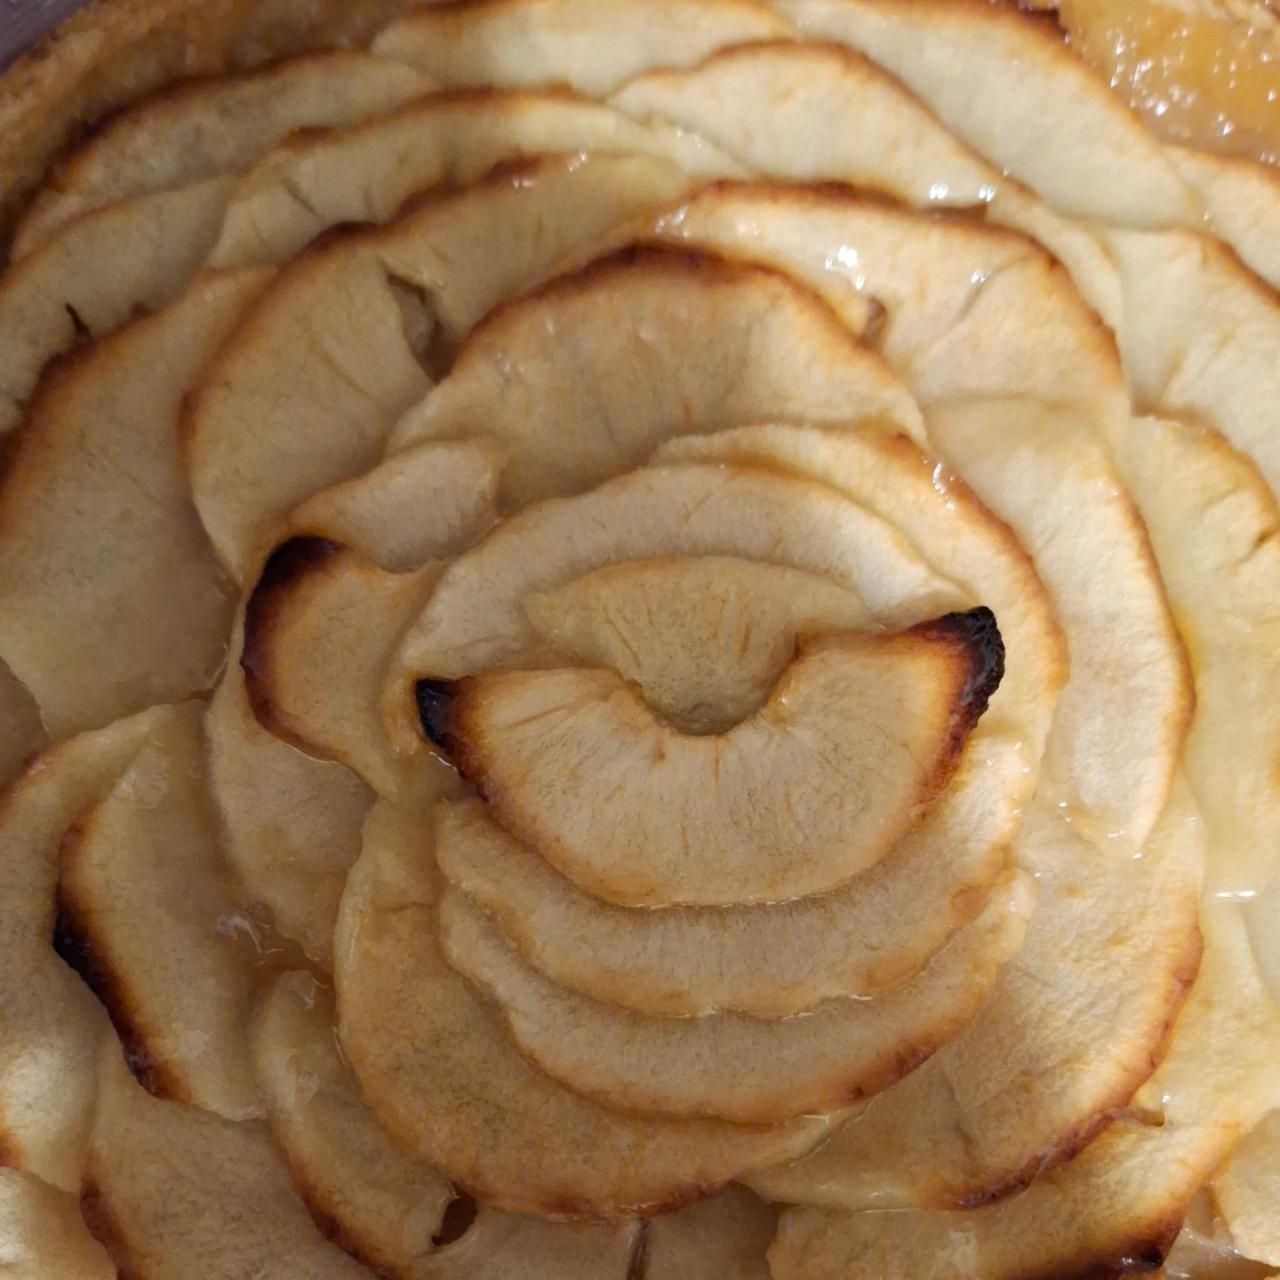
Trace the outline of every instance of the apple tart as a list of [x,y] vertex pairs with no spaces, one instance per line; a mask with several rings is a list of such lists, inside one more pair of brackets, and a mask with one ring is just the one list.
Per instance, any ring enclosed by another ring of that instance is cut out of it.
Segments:
[[[1280,181],[1268,165],[1280,35],[1246,4],[1068,2],[1046,14],[975,0],[98,1],[0,79],[0,938],[0,1264],[29,1279],[426,1280],[1015,1280],[1161,1273],[1173,1280],[1253,1280],[1280,1266]],[[1146,110],[1117,30],[1181,78],[1177,112]],[[1188,105],[1197,91],[1218,112],[1207,132]],[[1225,85],[1205,49],[1239,53]]]

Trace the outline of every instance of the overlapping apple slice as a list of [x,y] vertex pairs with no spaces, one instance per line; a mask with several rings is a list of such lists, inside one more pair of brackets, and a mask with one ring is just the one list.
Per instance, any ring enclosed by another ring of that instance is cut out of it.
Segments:
[[546,641],[526,611],[526,600],[609,564],[660,557],[730,556],[767,562],[821,576],[854,594],[881,625],[897,630],[971,603],[955,584],[926,566],[910,543],[889,523],[824,486],[754,466],[670,465],[633,471],[576,498],[543,502],[505,521],[476,546],[450,564],[420,617],[409,631],[394,665],[389,701],[411,703],[418,678],[451,679],[511,666],[548,665]]
[[987,888],[1004,864],[1004,848],[1014,827],[1025,758],[1019,744],[987,738],[972,744],[947,792],[889,858],[833,893],[758,907],[632,911],[604,903],[583,892],[495,824],[477,801],[443,807],[439,817],[437,859],[448,881],[489,914],[530,963],[553,980],[601,1000],[649,1014],[692,1015],[726,1008],[769,1018],[794,1014],[839,995],[869,995],[907,978],[982,906]]
[[8,958],[0,988],[0,1144],[8,1161],[52,1185],[73,1193],[79,1186],[96,1092],[98,1049],[110,1033],[103,1011],[81,982],[52,951],[60,843],[77,818],[109,791],[169,712],[159,707],[59,745],[40,756],[0,798],[0,938]]
[[405,629],[420,610],[439,573],[437,566],[402,574],[388,574],[336,543],[320,539],[294,539],[280,546],[269,559],[246,609],[243,663],[249,700],[261,724],[279,736],[342,761],[382,794],[395,796],[411,789],[422,758],[396,752],[387,739],[380,712],[385,671]]
[[1229,902],[1204,907],[1205,957],[1197,982],[1174,1028],[1167,1056],[1138,1093],[1132,1106],[1070,1161],[1038,1177],[1020,1194],[967,1210],[833,1213],[803,1208],[787,1212],[769,1258],[778,1280],[914,1279],[933,1259],[946,1258],[950,1276],[978,1273],[991,1280],[1006,1280],[1031,1274],[1076,1274],[1103,1268],[1121,1271],[1157,1265],[1180,1227],[1187,1205],[1220,1159],[1225,1146],[1274,1106],[1280,1087],[1273,1065],[1280,1054],[1280,1017],[1262,988],[1238,914]]
[[374,51],[423,69],[447,89],[480,86],[515,87],[563,84],[590,95],[604,94],[638,73],[658,66],[688,66],[723,46],[789,35],[791,27],[764,5],[751,0],[676,0],[665,7],[659,22],[645,8],[625,0],[572,0],[568,3],[540,0],[500,0],[496,3],[424,9],[393,22],[374,40]]
[[1273,1112],[1247,1134],[1233,1150],[1227,1160],[1215,1173],[1212,1186],[1214,1198],[1228,1227],[1235,1246],[1247,1257],[1274,1266],[1280,1266],[1280,1231],[1275,1220],[1274,1207],[1280,1194],[1280,1109]]
[[1195,221],[1202,213],[1194,191],[1182,180],[1156,140],[1052,30],[996,6],[956,5],[937,0],[773,0],[773,6],[809,37],[839,40],[863,52],[900,79],[937,113],[946,126],[1002,168],[1041,193],[1048,203],[1068,216],[1127,226],[1179,225]]
[[913,432],[920,431],[917,407],[875,354],[858,343],[819,299],[780,274],[703,255],[639,250],[595,263],[493,313],[466,341],[449,377],[398,425],[391,447],[483,430],[511,449],[500,492],[514,504],[579,491],[644,460],[656,445],[675,434],[716,429],[759,418],[842,423],[852,415],[883,418]]
[[44,369],[58,356],[73,350],[78,344],[105,337],[138,315],[161,308],[179,295],[196,274],[216,242],[233,182],[227,177],[106,207],[81,217],[13,266],[0,281],[0,436],[19,427]]
[[694,130],[722,148],[758,176],[807,183],[841,182],[880,192],[920,208],[964,208],[1035,237],[1067,265],[1087,300],[1109,321],[1118,313],[1113,269],[1090,233],[1049,209],[1015,181],[958,141],[901,82],[852,50],[838,45],[784,41],[727,48],[693,69],[655,71],[636,78],[610,98],[611,105],[641,121],[675,124]]
[[891,990],[868,999],[840,997],[823,1002],[794,1019],[760,1019],[732,1013],[708,1014],[693,1019],[653,1017],[624,1010],[560,988],[525,964],[481,912],[457,894],[446,894],[440,907],[443,946],[451,965],[494,997],[517,1045],[533,1062],[580,1093],[612,1107],[649,1114],[717,1117],[743,1123],[777,1123],[808,1113],[829,1112],[885,1088],[913,1070],[972,1017],[987,996],[1000,965],[1020,947],[1034,899],[1029,878],[1014,873],[992,889],[981,913],[909,978]]
[[676,1207],[752,1169],[787,1159],[813,1146],[828,1128],[825,1120],[810,1116],[777,1127],[741,1126],[718,1121],[629,1116],[600,1106],[543,1075],[523,1058],[489,1008],[446,963],[437,939],[438,875],[430,861],[430,831],[421,814],[379,802],[366,829],[364,853],[347,883],[336,950],[339,1033],[366,1099],[388,1132],[447,1171],[461,1186],[497,1208],[560,1215],[614,1214]]
[[[989,610],[947,616],[895,636],[833,636],[802,645],[760,709],[721,733],[683,733],[664,720],[615,672],[605,669],[570,669],[471,676],[455,682],[424,680],[416,687],[426,734],[480,791],[500,822],[588,892],[623,905],[714,905],[778,901],[828,891],[878,862],[901,839],[949,780],[964,744],[1003,675],[1004,646]],[[786,796],[777,806],[763,802],[769,792]]]
[[[292,588],[306,597],[284,592],[279,578],[273,579],[274,624],[287,612],[298,627],[255,628],[253,649],[271,674],[283,673],[306,695],[300,706],[281,699],[279,714],[296,728],[313,727],[304,744],[309,755],[264,728],[258,718],[281,690],[255,681],[256,711],[245,683],[243,618],[233,632],[227,669],[211,704],[207,721],[211,774],[223,821],[224,849],[253,899],[269,907],[278,923],[326,972],[332,967],[332,940],[343,883],[360,850],[360,833],[374,794],[355,772],[319,753],[366,764],[368,776],[386,785],[419,787],[374,722],[380,699],[371,689],[365,705],[353,694],[360,686],[346,666],[335,681],[325,663],[335,643],[351,642],[351,659],[362,654],[368,681],[380,680],[378,638],[388,622],[369,610],[379,592],[397,598],[424,588],[430,577],[416,574],[433,558],[460,549],[491,523],[500,452],[484,441],[428,445],[400,454],[365,474],[317,494],[289,517],[289,527],[309,535],[301,540],[316,556],[290,554]],[[361,553],[332,551],[334,537],[348,538]],[[404,571],[402,580],[375,571],[374,564]],[[316,570],[325,589],[314,591],[306,567]],[[312,649],[306,637],[318,628],[324,644]],[[356,609],[341,608],[356,592]]]
[[304,536],[319,536],[351,548],[388,573],[409,573],[434,560],[456,555],[497,520],[495,501],[505,454],[495,443],[481,438],[464,441],[432,443],[397,453],[365,474],[323,490],[297,508],[287,520],[291,532]]
[[335,1236],[367,1266],[397,1275],[421,1275],[454,1193],[450,1184],[435,1169],[394,1143],[376,1123],[339,1051],[333,1034],[334,1010],[332,997],[304,973],[284,974],[266,994],[256,1014],[252,1034],[253,1057],[275,1137],[283,1149],[296,1184],[318,1220],[332,1224]]
[[672,557],[612,564],[527,599],[525,607],[535,627],[555,650],[573,656],[574,665],[611,669],[643,690],[645,701],[671,725],[692,734],[725,731],[761,708],[802,639],[833,632],[870,630],[874,621],[864,604],[850,591],[818,575],[770,563],[725,556]]
[[148,99],[115,117],[61,163],[24,218],[15,239],[14,253],[20,257],[74,218],[94,209],[162,191],[171,191],[244,169],[259,155],[297,129],[349,125],[390,110],[435,88],[433,80],[405,65],[355,50],[283,61],[260,72],[195,81]]
[[85,1228],[76,1195],[50,1187],[31,1175],[12,1168],[0,1169],[0,1236],[4,1241],[3,1262],[12,1276],[43,1280],[115,1280],[117,1269],[104,1248]]
[[211,255],[211,265],[226,267],[288,260],[326,229],[349,223],[385,223],[394,217],[410,198],[432,189],[445,189],[475,182],[496,165],[520,158],[554,153],[640,156],[674,165],[695,178],[742,176],[742,166],[691,132],[659,124],[643,127],[617,112],[563,92],[502,92],[486,89],[474,92],[433,95],[388,116],[354,128],[292,138],[247,171],[232,193],[222,233]]
[[[187,457],[195,503],[223,560],[240,580],[252,571],[267,539],[291,510],[314,493],[376,463],[394,420],[432,385],[433,335],[452,343],[465,329],[497,299],[541,279],[573,247],[673,198],[687,183],[683,175],[668,166],[643,159],[599,157],[590,161],[551,159],[431,204],[385,231],[337,241],[299,259],[239,328],[192,392]],[[497,224],[506,232],[499,242],[483,233]],[[300,416],[308,424],[305,434],[296,430]]]
[[1199,963],[1198,903],[1204,853],[1196,815],[1185,799],[1178,800],[1137,859],[1115,856],[1074,835],[1059,813],[1037,804],[1028,810],[1012,850],[1018,864],[1036,878],[1037,904],[1023,949],[1004,967],[990,999],[968,1029],[894,1089],[872,1100],[809,1158],[761,1177],[759,1189],[780,1200],[859,1210],[983,1203],[1063,1161],[1088,1141],[1146,1080]]
[[107,1244],[114,1260],[138,1280],[164,1280],[196,1270],[209,1280],[228,1280],[277,1271],[285,1257],[294,1273],[320,1280],[369,1280],[366,1269],[321,1234],[291,1182],[289,1170],[264,1125],[237,1123],[202,1109],[151,1097],[130,1077],[115,1043],[103,1048],[98,1099],[81,1206],[96,1236]]
[[[808,36],[835,39],[857,48],[896,76],[933,109],[948,128],[1067,217],[1122,228],[1199,230],[1207,216],[1217,235],[1274,285],[1280,276],[1270,227],[1280,195],[1270,168],[1164,145],[1057,33],[999,6],[955,6],[940,0],[777,0],[774,6]],[[1126,324],[1146,319],[1125,309]]]
[[258,722],[246,691],[242,666],[243,622],[239,619],[232,635],[227,668],[210,703],[206,721],[210,777],[221,820],[222,849],[251,902],[266,906],[285,935],[297,941],[309,958],[327,972],[332,968],[333,935],[346,876],[359,854],[361,831],[375,794],[355,773],[336,761],[317,759],[271,733]]
[[61,843],[57,898],[59,947],[107,1007],[136,1072],[154,1091],[239,1120],[262,1112],[248,1060],[244,1026],[253,998],[253,977],[248,952],[218,926],[235,915],[237,893],[223,866],[204,765],[203,708],[194,703],[171,708],[109,793],[82,816]]
[[103,342],[62,370],[43,391],[15,445],[0,485],[0,656],[31,692],[54,738],[101,726],[158,701],[181,699],[205,691],[224,659],[232,605],[230,589],[191,503],[182,463],[181,416],[184,397],[203,366],[265,283],[264,272],[211,275],[175,306]]

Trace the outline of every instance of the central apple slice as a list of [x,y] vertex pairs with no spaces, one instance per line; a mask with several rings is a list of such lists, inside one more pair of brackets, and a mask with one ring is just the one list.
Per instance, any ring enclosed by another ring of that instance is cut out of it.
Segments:
[[525,600],[526,611],[539,634],[583,666],[611,668],[640,688],[647,703],[675,727],[694,734],[727,730],[760,708],[795,653],[798,637],[874,628],[874,619],[862,601],[848,589],[805,570],[729,556],[659,558],[611,564]]
[[979,609],[944,617],[895,635],[843,634],[802,645],[761,709],[722,734],[682,733],[649,707],[635,688],[610,669],[569,669],[477,675],[450,682],[423,679],[416,687],[424,730],[484,796],[498,821],[587,891],[622,905],[707,905],[777,901],[829,890],[878,862],[908,831],[951,775],[961,748],[1003,675],[1004,649],[992,612]]

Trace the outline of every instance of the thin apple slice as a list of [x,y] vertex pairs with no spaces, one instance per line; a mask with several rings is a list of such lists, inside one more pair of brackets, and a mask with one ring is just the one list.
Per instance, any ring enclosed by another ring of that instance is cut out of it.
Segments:
[[980,1204],[1044,1176],[1093,1137],[1149,1077],[1200,960],[1199,907],[1204,848],[1198,815],[1185,787],[1176,790],[1161,824],[1136,859],[1098,848],[1075,835],[1061,813],[1038,802],[1028,809],[1012,849],[1017,863],[1036,879],[1037,904],[1023,948],[1002,970],[990,999],[969,1028],[912,1075],[859,1110],[819,1149],[794,1165],[753,1177],[752,1184],[771,1199],[862,1211]]
[[1280,208],[1280,175],[1273,166],[1244,159],[1213,155],[1190,148],[1168,146],[1165,153],[1185,179],[1198,189],[1205,204],[1209,219],[1221,239],[1232,247],[1244,263],[1275,289],[1280,289],[1280,247],[1273,231]]
[[956,399],[1018,395],[1080,406],[1104,425],[1128,419],[1129,401],[1112,334],[1085,303],[1064,267],[1024,235],[956,211],[920,212],[851,190],[768,183],[722,182],[702,191],[656,224],[661,239],[762,262],[804,280],[844,311],[849,292],[880,316],[874,342],[923,407]]
[[0,788],[5,787],[20,773],[29,760],[48,744],[48,736],[42,722],[38,706],[30,693],[4,662],[0,659]]
[[948,1259],[947,1277],[979,1274],[986,1280],[1012,1280],[1030,1275],[1110,1274],[1159,1266],[1195,1195],[1242,1129],[1252,1126],[1280,1098],[1280,1081],[1273,1067],[1280,1053],[1280,1017],[1259,983],[1235,904],[1215,903],[1204,911],[1206,950],[1200,977],[1175,1027],[1166,1059],[1145,1084],[1130,1113],[1120,1116],[1068,1163],[1036,1177],[1022,1192],[973,1209],[841,1213],[803,1207],[786,1212],[769,1258],[776,1280],[913,1280],[940,1258]]
[[1280,279],[1280,268],[1269,229],[1280,201],[1280,188],[1270,167],[1162,145],[1058,33],[1000,6],[958,6],[939,0],[780,0],[775,7],[809,36],[836,39],[862,51],[895,75],[933,109],[948,128],[1066,217],[1137,229],[1199,228],[1207,215],[1219,236],[1273,284]]
[[781,274],[704,255],[640,250],[604,260],[495,311],[466,341],[449,377],[400,422],[391,440],[399,447],[427,439],[449,439],[478,426],[511,449],[501,488],[504,502],[518,504],[578,492],[644,460],[656,446],[674,435],[708,431],[756,420],[844,422],[856,417],[880,418],[918,435],[921,429],[917,407],[879,357],[856,341],[821,300]]
[[421,1280],[634,1280],[633,1262],[641,1233],[641,1222],[631,1217],[609,1222],[573,1222],[510,1214],[481,1206],[473,1223],[461,1238],[440,1248],[424,1261],[419,1273]]
[[827,1121],[812,1116],[777,1127],[750,1127],[707,1121],[631,1117],[603,1108],[566,1089],[530,1065],[506,1036],[495,1016],[444,960],[437,938],[438,874],[422,852],[423,814],[398,810],[383,800],[371,816],[361,860],[351,874],[343,904],[336,978],[341,1042],[368,1102],[393,1137],[423,1154],[457,1183],[488,1204],[512,1211],[577,1216],[601,1216],[676,1208],[747,1171],[794,1157],[813,1146],[827,1130]]
[[252,1042],[257,1077],[265,1098],[274,1135],[282,1147],[296,1184],[317,1220],[329,1224],[348,1250],[376,1272],[415,1277],[427,1274],[427,1259],[454,1193],[451,1185],[434,1168],[400,1148],[379,1128],[338,1048],[333,1032],[334,999],[304,973],[283,974],[262,1000],[253,1023]]
[[107,1007],[137,1073],[157,1094],[193,1103],[238,1120],[262,1113],[249,1059],[244,1025],[253,1001],[254,975],[247,951],[228,935],[224,923],[237,912],[237,891],[223,865],[214,809],[207,790],[202,706],[185,704],[172,708],[107,795],[78,819],[61,846],[58,897],[59,950],[72,962]]
[[1195,222],[1201,212],[1195,191],[1183,181],[1155,138],[1053,30],[997,6],[956,5],[943,0],[775,0],[774,7],[810,37],[840,40],[865,54],[897,77],[935,111],[942,122],[1000,168],[1039,192],[1049,204],[1068,216],[1127,226],[1164,226]]
[[386,734],[380,714],[381,694],[388,666],[410,621],[419,613],[439,574],[436,566],[404,574],[387,574],[345,547],[323,539],[305,538],[286,541],[272,553],[246,607],[243,664],[249,700],[260,723],[281,738],[345,763],[381,794],[396,797],[410,792],[423,765],[420,753],[398,752]]
[[535,627],[555,650],[569,656],[575,665],[613,669],[640,689],[649,706],[679,729],[693,733],[723,732],[759,709],[794,654],[799,640],[834,632],[872,630],[873,618],[853,593],[817,575],[787,567],[730,557],[671,557],[609,565],[526,600],[526,608]]
[[[1215,433],[1202,427],[1155,419],[1136,419],[1121,468],[1144,519],[1195,674],[1196,706],[1184,753],[1184,766],[1195,789],[1210,835],[1208,886],[1214,892],[1263,896],[1270,885],[1280,891],[1280,784],[1274,766],[1280,755],[1280,718],[1276,713],[1273,691],[1280,687],[1280,623],[1273,605],[1280,596],[1280,510],[1256,467]],[[1260,937],[1277,936],[1273,923],[1261,928]],[[1280,999],[1280,969],[1275,990]]]
[[401,649],[388,698],[395,703],[412,699],[412,682],[423,676],[447,679],[536,661],[547,646],[526,612],[525,600],[603,566],[622,561],[663,557],[727,555],[800,569],[831,580],[861,599],[878,626],[896,630],[973,602],[950,581],[924,566],[918,553],[890,524],[825,486],[757,467],[706,465],[655,466],[622,476],[583,496],[540,504],[503,522],[488,537],[451,564]]
[[[544,277],[569,250],[676,197],[686,180],[668,165],[635,158],[602,157],[583,162],[553,157],[434,202],[389,229],[339,240],[301,258],[247,317],[192,392],[187,457],[195,503],[219,553],[237,580],[245,581],[288,513],[313,494],[377,463],[395,418],[431,388],[431,335],[438,331],[449,344],[462,335],[449,324],[470,324],[496,300]],[[485,236],[484,229],[501,227],[501,236]]]
[[720,734],[688,734],[663,721],[614,671],[571,669],[470,676],[456,682],[422,680],[416,689],[425,733],[480,792],[500,823],[589,893],[626,906],[763,904],[830,890],[879,862],[911,828],[950,779],[964,744],[1003,675],[1004,648],[993,613],[983,608],[944,617],[896,635],[837,635],[802,644],[760,710]]
[[435,84],[420,71],[360,52],[347,51],[288,60],[256,72],[189,83],[142,101],[109,121],[63,161],[23,221],[15,241],[15,253],[20,257],[77,215],[119,201],[183,187],[242,170],[258,156],[298,128],[347,125],[388,111],[431,90]]
[[328,228],[351,223],[384,223],[394,218],[409,199],[432,188],[445,189],[474,183],[499,164],[535,155],[628,155],[662,161],[698,178],[742,176],[743,167],[689,131],[658,125],[643,127],[616,112],[563,92],[505,92],[486,90],[432,96],[379,120],[349,129],[293,138],[259,161],[237,184],[211,264],[224,267],[287,260]]
[[140,311],[153,311],[175,299],[192,279],[215,244],[232,186],[230,179],[215,179],[193,186],[107,207],[76,220],[0,277],[0,437],[18,426],[45,367],[87,338],[100,338],[125,324]]
[[117,1271],[105,1249],[90,1234],[82,1218],[76,1196],[51,1187],[30,1174],[11,1168],[0,1169],[0,1237],[4,1242],[2,1258],[5,1270],[14,1280],[116,1280]]
[[8,959],[0,992],[0,1146],[7,1160],[67,1192],[79,1187],[96,1089],[98,1047],[112,1032],[99,1004],[49,947],[54,930],[59,844],[74,822],[109,790],[169,712],[161,707],[56,746],[37,759],[0,798],[0,943]]
[[1014,871],[995,887],[978,918],[966,925],[911,978],[872,999],[831,999],[793,1019],[758,1019],[731,1013],[708,1014],[694,1019],[653,1017],[617,1008],[556,986],[524,963],[484,914],[450,889],[441,903],[442,946],[451,965],[495,999],[518,1047],[533,1063],[584,1095],[621,1110],[762,1124],[779,1123],[797,1116],[833,1111],[889,1087],[923,1062],[972,1018],[990,991],[999,968],[1020,947],[1034,899],[1030,879]]
[[1114,272],[1091,232],[1054,213],[1014,180],[960,143],[898,80],[856,52],[838,45],[782,41],[729,48],[689,70],[660,70],[638,77],[612,97],[609,104],[642,122],[663,122],[694,130],[724,150],[758,176],[807,183],[840,182],[885,193],[918,208],[963,208],[1037,238],[1066,264],[1090,302],[1109,322],[1117,317]]
[[648,1224],[644,1246],[644,1276],[649,1280],[695,1280],[700,1277],[723,1277],[735,1280],[771,1280],[766,1255],[776,1227],[776,1211],[741,1186],[731,1186],[717,1195],[694,1204],[674,1214],[653,1219]]
[[206,692],[223,661],[232,605],[228,585],[192,506],[181,461],[181,417],[185,393],[245,307],[262,290],[265,272],[210,275],[174,306],[108,340],[60,372],[42,393],[15,447],[0,489],[0,654],[32,693],[54,738],[102,725],[155,703]]
[[554,981],[599,999],[648,1014],[691,1015],[726,1009],[767,1017],[792,1015],[837,995],[870,995],[908,977],[983,905],[987,890],[1004,865],[1004,846],[1016,826],[1018,790],[1025,757],[1014,743],[986,738],[971,744],[952,783],[911,835],[877,867],[830,894],[759,907],[633,911],[605,904],[579,890],[494,824],[478,800],[442,807],[437,831],[439,864],[449,882],[491,915],[528,961]]
[[1109,231],[1105,238],[1122,274],[1126,313],[1143,319],[1121,326],[1117,336],[1138,409],[1198,421],[1219,431],[1232,445],[1254,459],[1274,493],[1280,493],[1280,440],[1273,426],[1272,408],[1280,391],[1280,304],[1273,293],[1228,252],[1209,237],[1190,232],[1149,233]]
[[1235,1246],[1243,1256],[1280,1267],[1280,1223],[1276,1221],[1275,1207],[1280,1201],[1280,1111],[1275,1111],[1242,1138],[1213,1177],[1212,1191]]
[[137,1280],[175,1280],[198,1273],[204,1280],[240,1280],[244,1277],[270,1275],[286,1280],[368,1280],[368,1271],[322,1236],[290,1181],[289,1170],[264,1125],[233,1122],[205,1110],[151,1097],[130,1078],[115,1044],[103,1050],[102,1081],[82,1199],[86,1217],[121,1269]]
[[936,406],[930,415],[930,428],[944,458],[967,478],[988,505],[1015,530],[1048,588],[1069,646],[1071,677],[1058,706],[1043,765],[1041,795],[1071,809],[1077,828],[1097,843],[1132,851],[1140,848],[1164,806],[1190,724],[1195,698],[1191,671],[1140,516],[1125,490],[1110,452],[1076,411],[1057,412],[1037,402],[1014,400]]
[[373,43],[374,51],[422,69],[446,88],[495,87],[528,87],[563,84],[593,97],[605,94],[636,74],[656,66],[688,66],[727,45],[789,35],[790,26],[764,5],[751,0],[667,0],[657,21],[646,7],[627,0],[500,0],[488,4],[446,6],[414,12],[390,24]]
[[421,568],[432,559],[456,555],[497,521],[495,501],[504,453],[493,441],[477,440],[431,443],[396,454],[364,475],[340,483],[306,501],[288,518],[291,533],[324,537],[352,548],[388,573],[407,573]]
[[209,707],[206,723],[211,789],[220,812],[224,854],[235,870],[250,902],[267,906],[280,932],[297,941],[310,959],[327,972],[332,968],[334,931],[346,876],[359,855],[363,824],[375,797],[371,789],[346,766],[308,755],[264,729],[257,720],[247,694],[242,666],[243,621],[236,619],[226,671]]

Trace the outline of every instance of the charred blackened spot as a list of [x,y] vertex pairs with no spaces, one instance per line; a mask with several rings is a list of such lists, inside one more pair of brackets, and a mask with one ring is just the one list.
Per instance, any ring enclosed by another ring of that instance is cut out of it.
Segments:
[[959,700],[958,707],[969,728],[985,713],[991,698],[1000,686],[1005,670],[1005,647],[994,612],[984,605],[970,610],[945,615],[916,629],[917,633],[943,640],[950,640],[963,646],[968,658],[968,672]]

